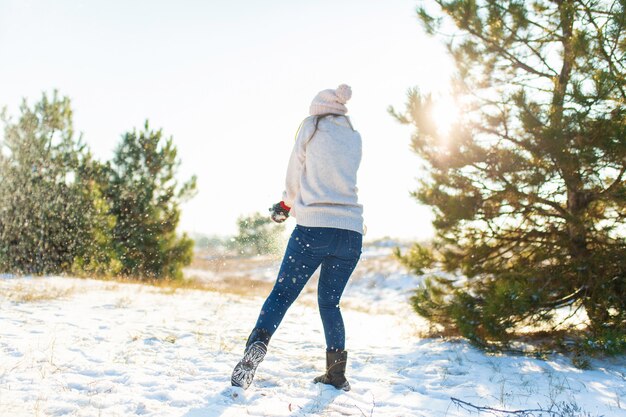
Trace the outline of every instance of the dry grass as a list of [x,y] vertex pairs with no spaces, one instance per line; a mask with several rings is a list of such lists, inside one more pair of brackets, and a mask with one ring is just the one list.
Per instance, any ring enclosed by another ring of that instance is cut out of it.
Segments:
[[75,287],[65,288],[29,286],[18,284],[3,292],[0,296],[11,301],[21,303],[46,301],[69,297],[71,295],[75,292]]
[[196,257],[189,267],[191,270],[206,271],[215,275],[215,279],[207,280],[193,273],[186,273],[185,279],[145,279],[134,277],[115,276],[111,277],[78,277],[78,279],[95,279],[109,283],[103,289],[110,291],[117,291],[122,284],[149,286],[164,294],[173,294],[180,290],[196,290],[226,293],[244,296],[251,296],[268,294],[274,283],[255,278],[255,271],[274,267],[276,261],[268,258],[228,258],[209,260]]
[[[145,279],[134,277],[115,276],[111,277],[78,277],[82,279],[95,279],[110,282],[104,289],[114,291],[118,290],[120,284],[146,285],[154,288],[165,294],[173,294],[180,290],[196,290],[231,293],[236,295],[251,296],[268,293],[274,284],[265,280],[255,279],[259,271],[270,269],[277,269],[276,264],[281,259],[269,257],[254,257],[250,258],[236,257],[207,258],[201,253],[196,255],[187,269],[192,273],[185,272],[185,279]],[[215,279],[208,280],[193,273],[193,270],[210,273]]]
[[107,277],[100,276],[96,277],[73,277],[79,279],[94,279],[110,283],[104,287],[104,290],[111,291],[118,291],[120,288],[120,284],[143,285],[149,286],[157,289],[164,294],[172,294],[181,289],[208,290],[202,283],[192,280],[184,279],[180,280],[160,279],[144,279],[135,277],[113,276]]
[[[246,257],[207,257],[202,253],[198,253],[187,270],[187,282],[204,290],[233,294],[243,296],[267,295],[273,286],[273,280],[262,279],[262,275],[275,275],[278,271],[280,257],[272,256]],[[199,272],[206,272],[210,279],[200,276]]]
[[242,296],[251,296],[268,295],[274,284],[269,282],[250,280],[244,280],[240,277],[225,277],[222,281],[214,283],[203,283],[203,289],[216,292],[232,294]]
[[216,274],[232,274],[243,270],[248,271],[274,267],[281,260],[281,256],[238,257],[226,256],[213,256],[209,257],[206,253],[198,252],[194,258],[189,268],[196,269],[206,270]]
[[[240,257],[203,257],[203,253],[199,253],[188,268],[189,273],[187,285],[205,290],[227,293],[244,296],[268,295],[274,284],[274,277],[277,275],[281,260],[281,256],[252,257],[248,258]],[[364,276],[373,274],[397,262],[392,254],[384,258],[377,258],[375,262],[361,260],[353,273],[351,280],[357,280]],[[317,282],[319,278],[319,269],[313,276],[303,290],[303,295],[314,295],[317,290]],[[298,302],[316,306],[315,303],[307,301],[307,297],[300,297]],[[361,306],[348,306],[352,309],[370,311]],[[210,280],[199,276],[205,270],[210,276]],[[269,274],[270,279],[260,277]]]
[[[180,290],[198,290],[232,294],[245,297],[266,296],[271,290],[274,284],[274,277],[278,272],[281,256],[237,257],[210,257],[205,253],[197,253],[192,262],[186,269],[185,278],[180,280],[156,279],[147,279],[124,277],[83,277],[78,279],[96,279],[107,282],[104,289],[117,292],[122,284],[147,285],[164,294],[173,294]],[[0,295],[15,301],[28,302],[50,300],[68,296],[75,292],[74,288],[69,289],[30,287],[19,285],[11,288],[8,294]],[[363,276],[375,272],[381,265],[377,262],[361,261],[353,274],[352,279],[358,279]],[[314,295],[317,290],[318,270],[303,290],[303,295]],[[314,302],[302,296],[300,302],[314,306]],[[128,305],[127,301],[122,299],[118,301],[121,307]],[[362,309],[362,307],[350,306],[356,309]]]

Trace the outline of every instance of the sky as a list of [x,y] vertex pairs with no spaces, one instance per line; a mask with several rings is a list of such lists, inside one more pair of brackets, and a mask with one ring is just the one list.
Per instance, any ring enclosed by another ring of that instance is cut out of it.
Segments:
[[[182,206],[180,230],[211,235],[235,235],[237,217],[257,212],[264,213],[281,198],[288,161],[297,128],[308,114],[309,104],[318,91],[346,83],[352,87],[353,97],[347,104],[348,114],[363,140],[363,157],[358,176],[359,199],[363,207],[368,239],[393,238],[422,240],[432,236],[432,212],[410,196],[423,172],[418,158],[410,149],[412,127],[399,124],[387,111],[390,105],[403,110],[409,87],[437,93],[446,92],[453,65],[441,42],[422,33],[415,11],[417,0],[322,0],[312,1],[289,0],[249,1],[209,0],[159,1],[0,0],[0,106],[16,117],[22,98],[31,103],[55,89],[72,100],[75,127],[98,159],[110,159],[124,132],[143,126],[145,120],[174,139],[181,161],[179,176],[181,182],[195,174],[198,178],[198,194]],[[286,224],[289,230],[295,223],[293,219]]]

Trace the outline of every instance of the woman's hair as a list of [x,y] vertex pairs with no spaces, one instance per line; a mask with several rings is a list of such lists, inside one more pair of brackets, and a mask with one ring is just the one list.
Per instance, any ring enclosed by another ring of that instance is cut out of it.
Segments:
[[[351,123],[348,117],[342,114],[329,113],[325,113],[325,114],[316,115],[315,118],[315,126],[313,131],[309,138],[309,140],[314,136],[318,129],[318,127],[320,120],[324,118],[329,116],[338,117],[345,117],[346,120],[350,126],[350,127],[354,132],[354,128]],[[304,123],[304,120],[303,122],[298,129],[296,133],[296,139]]]
[[320,120],[324,118],[329,116],[338,117],[345,117],[349,124],[351,129],[354,130],[354,129],[350,121],[347,116],[340,114],[330,113],[326,113],[324,114],[316,115],[315,118],[315,127],[311,135],[311,139],[314,136],[318,129],[318,127]]
[[346,115],[331,113],[326,113],[324,114],[316,115],[315,118],[315,128],[313,134],[317,131],[319,122],[321,119],[330,116],[341,117],[345,117],[352,130],[355,130]]

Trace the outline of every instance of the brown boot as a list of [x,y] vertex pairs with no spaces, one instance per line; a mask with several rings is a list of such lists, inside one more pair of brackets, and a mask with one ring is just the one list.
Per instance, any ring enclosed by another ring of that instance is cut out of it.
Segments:
[[345,376],[347,360],[347,351],[343,351],[341,352],[326,352],[326,373],[314,379],[315,384],[319,382],[333,386],[338,389],[349,391],[351,387]]

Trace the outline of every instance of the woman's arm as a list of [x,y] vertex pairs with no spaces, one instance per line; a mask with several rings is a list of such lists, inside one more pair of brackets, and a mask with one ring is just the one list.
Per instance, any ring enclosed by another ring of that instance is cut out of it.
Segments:
[[296,139],[289,161],[286,175],[285,188],[283,195],[283,201],[285,205],[292,208],[299,192],[301,174],[306,156],[306,146],[313,130],[312,118],[306,118],[298,132]]

